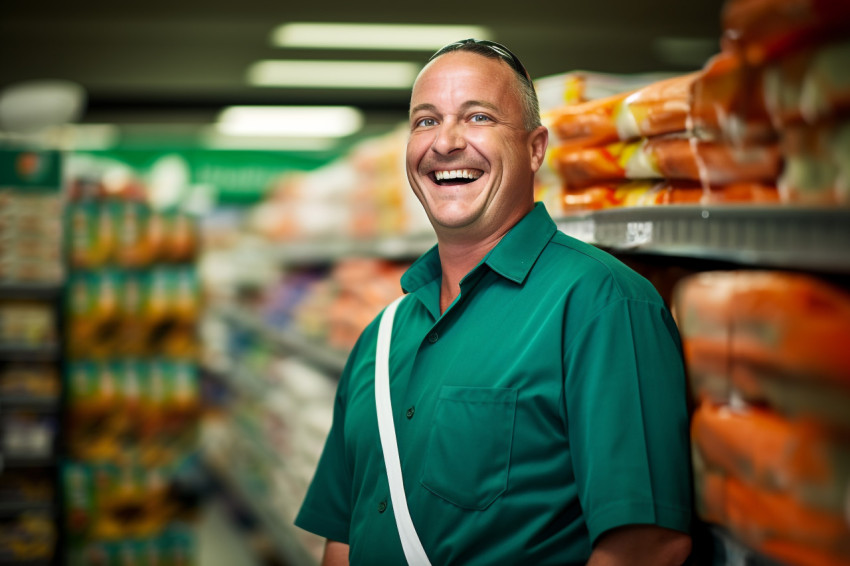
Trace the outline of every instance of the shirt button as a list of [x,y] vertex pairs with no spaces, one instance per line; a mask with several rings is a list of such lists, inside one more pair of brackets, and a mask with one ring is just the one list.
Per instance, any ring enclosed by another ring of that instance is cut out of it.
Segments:
[[430,343],[433,344],[437,342],[439,338],[439,334],[435,331],[432,331],[428,336],[427,338]]
[[408,419],[412,419],[415,413],[415,408],[416,407],[412,406],[406,411],[406,416]]
[[378,511],[379,513],[383,513],[385,512],[387,508],[387,504],[386,500],[384,500],[379,503],[378,507]]

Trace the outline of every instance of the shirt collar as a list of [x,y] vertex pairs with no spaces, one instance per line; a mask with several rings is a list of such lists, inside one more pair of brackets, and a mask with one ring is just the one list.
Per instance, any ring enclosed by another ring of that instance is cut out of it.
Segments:
[[[529,213],[514,226],[485,257],[482,262],[503,277],[519,284],[523,282],[539,256],[557,230],[556,226],[542,203],[537,202]],[[414,262],[401,278],[401,284],[404,292],[412,292],[442,276],[438,251],[438,247],[434,246]]]

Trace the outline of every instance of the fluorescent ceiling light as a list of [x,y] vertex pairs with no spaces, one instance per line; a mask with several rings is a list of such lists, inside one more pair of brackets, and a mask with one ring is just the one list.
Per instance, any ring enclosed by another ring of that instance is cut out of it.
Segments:
[[411,87],[421,67],[415,63],[405,62],[330,61],[324,60],[315,61],[297,60],[264,60],[252,64],[248,71],[248,83],[257,86],[328,88],[360,88],[407,89]]
[[393,24],[305,23],[289,23],[277,27],[272,34],[272,41],[274,45],[282,47],[301,47],[305,48],[399,50],[435,50],[449,43],[465,38],[489,39],[491,34],[486,28],[478,26],[443,25]]
[[330,138],[311,138],[301,137],[297,138],[287,137],[255,136],[231,136],[223,134],[212,127],[199,136],[204,147],[211,149],[244,150],[264,150],[310,152],[321,152],[333,150],[338,144],[337,140]]
[[362,114],[357,108],[342,106],[232,106],[222,111],[218,118],[217,128],[220,133],[230,136],[268,136],[291,137],[343,137],[354,133],[362,127],[364,119]]

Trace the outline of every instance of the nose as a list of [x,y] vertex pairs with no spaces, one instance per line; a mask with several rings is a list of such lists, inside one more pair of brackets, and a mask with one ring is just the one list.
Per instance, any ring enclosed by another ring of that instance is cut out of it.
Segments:
[[435,129],[435,137],[432,144],[432,149],[437,153],[443,155],[448,155],[458,150],[464,149],[466,144],[462,125],[455,120],[446,120]]

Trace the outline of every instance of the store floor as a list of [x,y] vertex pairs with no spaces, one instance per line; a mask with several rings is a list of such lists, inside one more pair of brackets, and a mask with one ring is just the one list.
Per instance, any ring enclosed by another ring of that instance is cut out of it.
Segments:
[[197,536],[198,552],[197,566],[263,566],[262,562],[258,561],[252,548],[244,533],[235,526],[224,503],[220,500],[213,498],[206,503],[199,520]]

